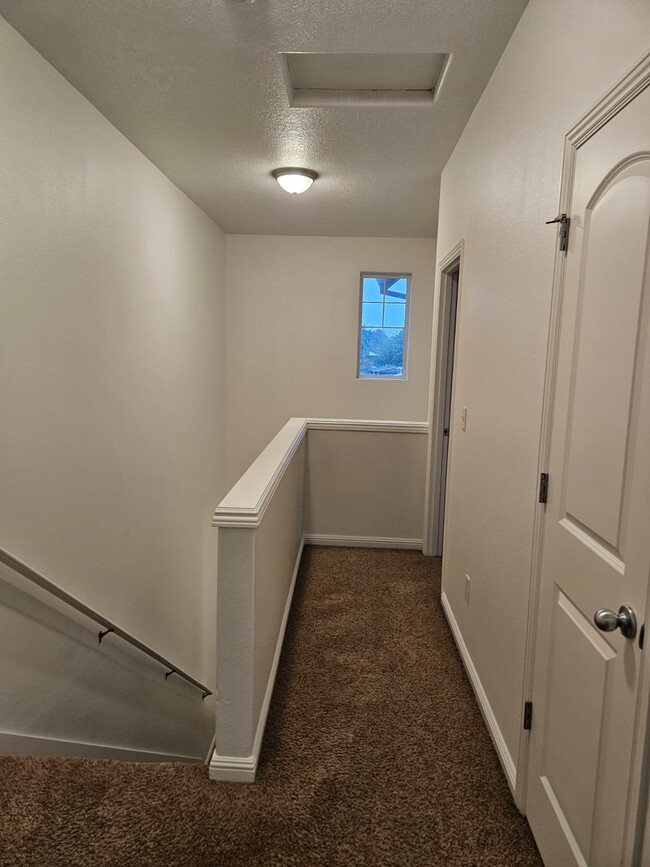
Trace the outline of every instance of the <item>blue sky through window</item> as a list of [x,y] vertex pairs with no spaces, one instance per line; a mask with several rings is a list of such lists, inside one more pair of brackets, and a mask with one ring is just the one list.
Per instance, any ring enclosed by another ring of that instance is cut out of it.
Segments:
[[404,378],[404,356],[407,300],[409,285],[408,276],[362,275],[361,331],[359,345],[359,377]]

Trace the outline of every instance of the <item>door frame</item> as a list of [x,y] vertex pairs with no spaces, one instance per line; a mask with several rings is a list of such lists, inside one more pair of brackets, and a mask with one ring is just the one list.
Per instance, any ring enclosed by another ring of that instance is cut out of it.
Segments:
[[[571,203],[577,151],[604,125],[650,84],[650,53],[648,53],[599,101],[574,125],[565,138],[559,200],[559,214],[569,213]],[[648,720],[650,692],[650,665],[643,657],[640,671],[631,778],[629,790],[630,806],[625,834],[624,865],[636,864],[642,843],[647,797],[643,792],[650,780],[650,750],[644,750]],[[548,467],[557,371],[566,256],[556,245],[543,398],[537,479]],[[532,700],[534,658],[536,642],[541,569],[545,524],[545,506],[538,505],[535,512],[531,561],[531,574],[523,687],[524,700]],[[520,811],[525,812],[529,770],[529,732],[523,729],[523,706],[515,799]],[[650,621],[650,593],[643,621]]]
[[[439,528],[439,507],[442,481],[441,466],[443,449],[442,422],[444,411],[446,368],[445,361],[447,357],[449,338],[449,317],[452,289],[452,274],[458,270],[456,303],[455,344],[454,353],[457,358],[459,341],[460,306],[462,291],[464,248],[465,241],[461,239],[447,255],[437,265],[433,318],[433,340],[431,356],[431,373],[429,399],[429,431],[427,460],[423,541],[423,554],[437,557],[442,545]],[[451,419],[454,417],[455,376],[452,380]],[[450,464],[452,443],[451,422],[447,456],[447,468]]]

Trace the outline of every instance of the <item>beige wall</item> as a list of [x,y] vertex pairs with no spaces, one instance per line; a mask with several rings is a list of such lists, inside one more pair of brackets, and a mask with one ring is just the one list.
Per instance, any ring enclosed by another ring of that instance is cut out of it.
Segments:
[[[426,420],[429,376],[432,304],[434,283],[435,241],[424,239],[377,239],[230,235],[227,239],[227,382],[226,405],[227,481],[232,485],[290,417],[309,417]],[[408,381],[366,381],[356,379],[357,339],[360,272],[368,270],[413,273],[409,375]]]
[[[221,231],[0,18],[0,479],[0,544],[195,675],[214,682],[215,533],[209,520],[222,491],[224,237]],[[102,646],[100,663],[95,630],[46,613],[22,595],[27,584],[21,579],[16,590],[0,580],[0,694],[14,697],[0,710],[0,731],[196,755],[204,754],[210,742],[213,703],[179,684],[165,684],[159,665],[147,666],[121,649]]]
[[407,546],[421,549],[424,519],[424,497],[428,432],[426,425],[416,432],[405,432],[396,425],[393,430],[382,431],[358,429],[346,430],[310,429],[307,441],[307,457],[305,503],[305,531],[308,543],[377,544]]
[[[648,48],[650,5],[630,0],[531,0],[442,176],[438,254],[440,260],[464,237],[466,244],[460,316],[443,579],[443,586],[513,761],[517,763],[533,520],[537,488],[536,474],[546,345],[556,229],[545,225],[557,212],[564,135],[579,118]],[[471,605],[464,603],[464,574],[471,575]],[[468,406],[467,431],[460,432],[460,407]]]

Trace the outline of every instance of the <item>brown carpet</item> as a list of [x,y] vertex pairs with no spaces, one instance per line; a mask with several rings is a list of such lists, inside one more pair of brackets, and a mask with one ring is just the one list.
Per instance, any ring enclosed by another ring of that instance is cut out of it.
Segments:
[[67,759],[0,759],[0,864],[36,867],[180,865],[241,865],[315,867],[407,865],[430,867],[541,865],[529,828],[516,810],[439,604],[439,563],[414,552],[331,548],[306,548],[266,733],[257,784],[213,784],[200,766],[177,764],[147,765]]

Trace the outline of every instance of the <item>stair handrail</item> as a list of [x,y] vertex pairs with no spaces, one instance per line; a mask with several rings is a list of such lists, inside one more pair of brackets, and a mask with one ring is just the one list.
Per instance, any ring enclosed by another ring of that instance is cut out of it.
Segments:
[[105,636],[109,634],[117,636],[158,662],[165,667],[165,681],[172,675],[176,675],[202,691],[202,700],[214,692],[160,654],[106,617],[16,557],[5,549],[0,547],[0,561],[14,571],[22,575],[39,587],[70,606],[103,627],[98,636],[98,640],[100,644]]

